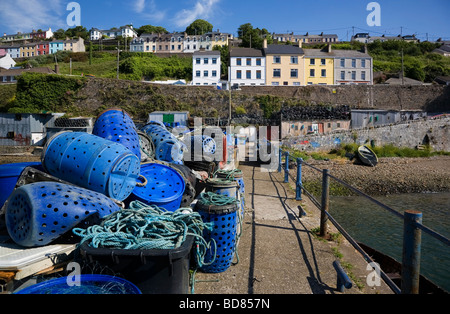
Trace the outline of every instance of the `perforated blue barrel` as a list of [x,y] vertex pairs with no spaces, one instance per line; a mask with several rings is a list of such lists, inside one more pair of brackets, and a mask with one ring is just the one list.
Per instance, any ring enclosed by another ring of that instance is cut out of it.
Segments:
[[215,192],[213,193],[224,195],[233,198],[238,199],[239,194],[238,193],[238,185],[236,181],[231,181],[223,179],[215,178],[211,179],[206,180],[206,192]]
[[166,161],[172,163],[182,164],[183,155],[184,153],[185,145],[181,142],[171,133],[163,126],[155,122],[151,122],[143,127],[141,130],[149,136],[152,140],[155,146],[155,157],[157,160]]
[[217,206],[204,204],[200,199],[196,204],[195,210],[201,215],[203,222],[208,223],[212,223],[213,227],[212,231],[208,230],[204,230],[203,236],[206,242],[210,242],[213,238],[216,244],[217,251],[214,251],[214,245],[207,251],[204,260],[204,264],[200,268],[201,271],[207,273],[220,273],[226,271],[231,265],[235,254],[237,243],[237,212],[239,208],[238,202],[231,205]]
[[63,277],[50,280],[39,283],[16,292],[15,294],[31,295],[40,294],[52,294],[56,295],[69,294],[85,295],[89,294],[98,295],[110,295],[108,294],[125,295],[142,294],[142,292],[132,283],[122,278],[103,275],[87,275],[83,274],[78,277]]
[[140,166],[140,160],[137,156],[124,146],[91,134],[76,132],[63,132],[57,134],[52,138],[48,142],[44,148],[42,159],[42,163],[47,172],[56,177],[79,186],[98,192],[117,200],[122,201],[126,199],[132,192],[139,176]]
[[239,186],[239,196],[242,206],[242,210],[244,213],[245,205],[245,184],[243,176],[243,172],[241,170],[227,171],[222,170],[217,172],[216,176],[218,177],[216,178],[224,179],[233,180],[237,182]]
[[0,208],[2,208],[4,204],[13,191],[21,174],[26,167],[34,167],[38,169],[42,169],[41,162],[30,162],[26,163],[22,163],[8,164],[0,165]]
[[146,204],[152,205],[156,205],[165,209],[173,212],[179,209],[181,204],[185,189],[186,184],[182,176],[177,171],[170,167],[161,164],[153,163],[142,165],[140,174],[148,181],[142,186],[136,186],[129,200],[131,201],[138,200]]
[[93,134],[111,141],[122,144],[135,154],[140,160],[141,156],[139,137],[137,133],[137,129],[131,117],[122,109],[109,109],[98,115],[92,133]]
[[19,187],[12,193],[5,211],[6,226],[10,237],[18,244],[25,247],[33,247],[44,246],[52,242],[92,215],[97,213],[101,219],[121,209],[120,207],[103,194],[74,186],[53,182],[38,182]]

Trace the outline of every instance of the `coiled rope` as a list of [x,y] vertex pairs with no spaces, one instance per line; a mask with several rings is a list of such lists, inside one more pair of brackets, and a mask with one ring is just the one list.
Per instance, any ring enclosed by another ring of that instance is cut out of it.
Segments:
[[208,192],[200,194],[199,199],[204,205],[209,206],[223,206],[236,204],[237,202],[236,198],[229,197],[225,195],[219,194],[217,194],[213,192]]

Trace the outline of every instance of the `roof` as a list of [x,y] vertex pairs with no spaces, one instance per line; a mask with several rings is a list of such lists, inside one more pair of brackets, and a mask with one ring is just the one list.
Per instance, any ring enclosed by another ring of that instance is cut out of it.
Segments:
[[362,51],[352,50],[338,50],[336,49],[329,52],[327,50],[315,49],[304,49],[305,57],[318,57],[339,58],[372,58],[369,54],[361,52]]
[[1,70],[0,72],[0,76],[16,76],[20,75],[24,72],[38,73],[49,74],[56,74],[54,71],[47,67],[40,67],[38,68],[21,69]]
[[221,55],[220,51],[216,51],[212,50],[214,51],[195,51],[193,54],[194,56],[199,55],[215,55],[219,56]]
[[263,53],[261,49],[247,48],[235,48],[230,51],[230,57],[263,57]]
[[268,47],[264,49],[265,54],[291,54],[304,54],[304,50],[301,48],[297,46],[289,45],[268,45]]

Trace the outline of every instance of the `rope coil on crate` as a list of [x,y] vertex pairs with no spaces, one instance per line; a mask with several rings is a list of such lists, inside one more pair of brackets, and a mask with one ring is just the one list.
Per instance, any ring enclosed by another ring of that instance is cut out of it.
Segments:
[[213,174],[216,176],[220,174],[221,174],[226,177],[224,178],[228,181],[232,181],[235,180],[235,175],[237,174],[241,175],[242,174],[242,170],[238,169],[229,170],[225,170],[219,169]]
[[96,248],[124,249],[129,250],[154,249],[175,249],[181,246],[189,235],[195,237],[197,263],[201,266],[204,265],[204,258],[208,249],[217,250],[215,241],[208,242],[202,237],[204,229],[212,230],[213,224],[203,222],[200,215],[189,208],[181,208],[174,212],[168,212],[154,205],[149,206],[137,201],[131,203],[129,209],[122,210],[106,217],[100,225],[91,226],[86,229],[77,228],[73,229],[73,233],[82,238],[79,247],[84,243],[88,243],[91,247]]
[[221,206],[232,205],[237,203],[237,201],[235,198],[229,197],[225,195],[219,194],[217,194],[213,192],[205,192],[207,193],[203,193],[199,196],[199,200],[205,205],[214,206]]

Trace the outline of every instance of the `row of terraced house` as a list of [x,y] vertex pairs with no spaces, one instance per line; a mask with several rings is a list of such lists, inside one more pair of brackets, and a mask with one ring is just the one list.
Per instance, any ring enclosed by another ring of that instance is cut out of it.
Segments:
[[[265,40],[263,49],[243,48],[231,48],[230,53],[230,58],[228,70],[228,83],[234,88],[241,86],[295,86],[318,85],[373,85],[373,60],[366,50],[362,51],[350,50],[333,50],[330,43],[325,49],[303,49],[301,40],[295,45],[268,45]],[[220,79],[220,53],[216,51],[200,51],[193,54],[193,85],[225,85]]]
[[10,44],[7,43],[0,45],[0,54],[9,54],[13,59],[35,57],[35,56],[52,54],[61,51],[84,52],[86,51],[84,41],[82,37],[77,39],[56,40],[50,41],[28,42],[27,41],[10,43]]

